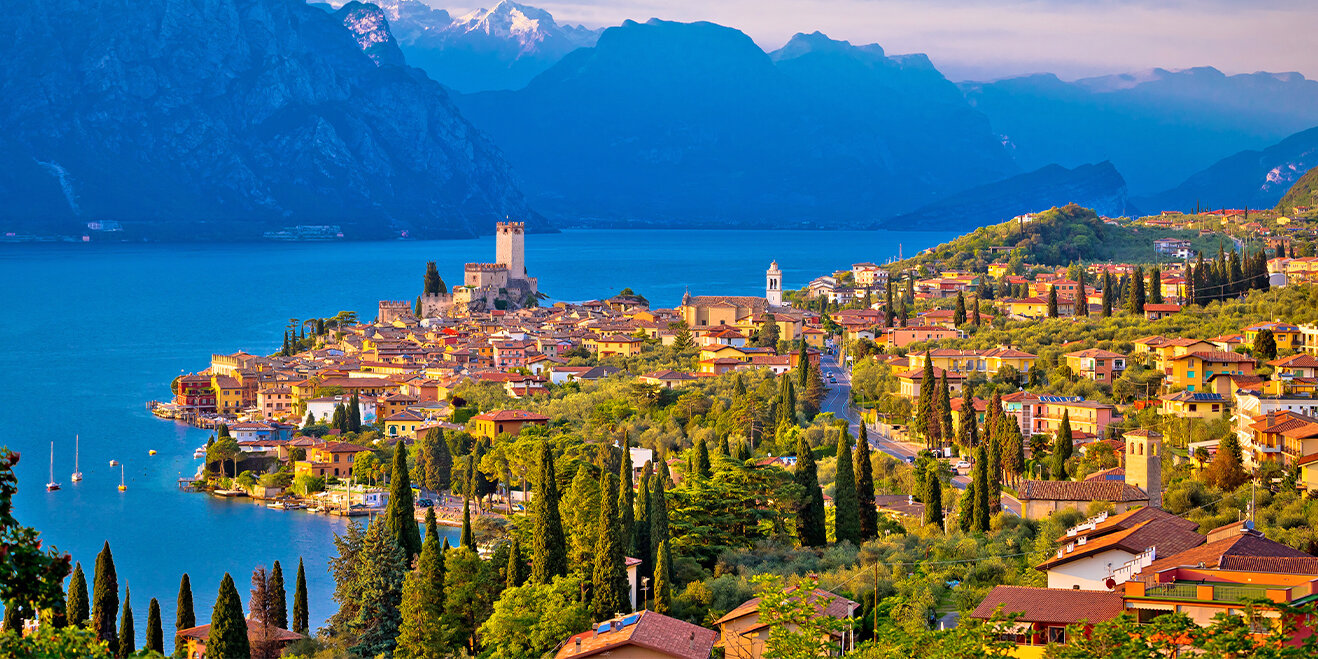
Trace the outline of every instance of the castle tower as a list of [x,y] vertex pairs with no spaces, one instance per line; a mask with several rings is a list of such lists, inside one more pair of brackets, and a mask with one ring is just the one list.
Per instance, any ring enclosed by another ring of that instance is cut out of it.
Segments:
[[1148,494],[1150,507],[1161,508],[1162,504],[1161,479],[1162,453],[1161,449],[1162,435],[1156,432],[1142,429],[1138,429],[1123,434],[1126,443],[1125,460],[1125,483],[1142,488]]
[[527,274],[524,259],[524,239],[525,223],[519,222],[499,222],[496,228],[496,262],[507,267],[510,279],[527,279]]
[[781,277],[782,273],[776,261],[773,261],[766,273],[766,298],[769,305],[775,307],[782,306],[782,298]]

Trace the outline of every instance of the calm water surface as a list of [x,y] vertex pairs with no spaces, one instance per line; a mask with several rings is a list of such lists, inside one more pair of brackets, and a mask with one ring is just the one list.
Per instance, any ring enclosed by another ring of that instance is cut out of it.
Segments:
[[[177,478],[195,473],[192,450],[206,441],[206,432],[155,419],[145,409],[146,400],[167,398],[169,381],[181,372],[206,368],[211,352],[270,353],[278,348],[287,319],[332,315],[340,310],[356,310],[363,319],[373,318],[378,299],[413,300],[420,290],[425,260],[435,260],[449,285],[460,282],[465,261],[494,261],[494,239],[434,242],[177,245],[0,245],[0,370],[8,379],[8,410],[0,419],[0,443],[21,452],[16,515],[42,532],[44,541],[72,554],[90,575],[103,541],[110,541],[121,585],[131,586],[140,639],[150,597],[159,598],[168,638],[180,574],[190,573],[199,623],[207,621],[222,574],[230,571],[245,595],[252,567],[281,561],[291,597],[298,557],[306,561],[312,626],[317,628],[333,612],[332,581],[326,569],[334,535],[345,522],[295,511],[277,511],[240,501],[224,501],[176,490]],[[882,262],[903,248],[906,255],[952,237],[941,233],[850,232],[581,231],[527,236],[527,268],[551,298],[578,301],[609,296],[628,285],[660,306],[675,306],[688,286],[693,294],[763,294],[765,268],[776,258],[788,289],[858,261]],[[75,433],[81,434],[81,484],[70,483]],[[50,441],[55,441],[55,477],[64,490],[46,493]],[[112,458],[124,463],[127,491],[118,493],[119,469],[107,465]]]

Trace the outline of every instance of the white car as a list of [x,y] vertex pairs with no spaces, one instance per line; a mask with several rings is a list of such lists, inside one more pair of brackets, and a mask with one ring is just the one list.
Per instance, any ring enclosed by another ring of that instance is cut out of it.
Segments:
[[955,468],[958,472],[968,472],[972,466],[970,462],[963,460],[956,463]]

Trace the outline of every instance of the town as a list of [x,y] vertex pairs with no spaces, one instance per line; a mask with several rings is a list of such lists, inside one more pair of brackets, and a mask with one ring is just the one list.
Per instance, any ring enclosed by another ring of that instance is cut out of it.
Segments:
[[[248,642],[278,656],[452,656],[459,653],[568,658],[609,653],[671,657],[909,656],[920,647],[976,647],[979,656],[1093,656],[1116,636],[1138,646],[1144,628],[1178,651],[1230,653],[1227,636],[1250,648],[1308,651],[1318,589],[1318,312],[1311,219],[1221,214],[1112,220],[1070,205],[1011,220],[900,260],[858,263],[789,288],[779,262],[766,264],[762,295],[726,295],[692,286],[674,308],[660,308],[631,288],[601,300],[547,303],[525,260],[525,225],[499,223],[494,263],[466,263],[461,285],[447,286],[436,263],[425,264],[414,300],[382,300],[369,322],[350,311],[290,322],[276,354],[216,353],[207,367],[174,379],[169,400],[151,403],[156,416],[213,432],[183,488],[285,510],[363,518],[336,541],[336,613],[321,631],[285,612],[282,571],[271,617],[247,617]],[[216,656],[220,632],[190,619],[176,631],[180,657]],[[462,529],[458,546],[440,548],[440,525]],[[367,578],[385,580],[384,594],[365,596]]]

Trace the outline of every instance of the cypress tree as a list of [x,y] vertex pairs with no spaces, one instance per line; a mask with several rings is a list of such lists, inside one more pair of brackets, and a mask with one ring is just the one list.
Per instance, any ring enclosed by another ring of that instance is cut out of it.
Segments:
[[292,613],[292,631],[302,634],[308,634],[309,627],[308,595],[303,561],[300,556],[295,584],[294,603]]
[[1056,436],[1053,451],[1052,476],[1054,480],[1064,480],[1068,478],[1065,461],[1071,457],[1073,448],[1072,439],[1072,430],[1069,420],[1069,411],[1064,411],[1060,426]]
[[936,525],[940,530],[943,526],[944,518],[942,505],[941,482],[934,468],[927,468],[925,472],[925,504],[924,523]]
[[186,657],[186,646],[179,640],[178,633],[186,629],[196,626],[194,607],[189,575],[185,572],[181,578],[178,596],[176,602],[176,633],[174,641],[174,656],[179,657]]
[[526,569],[525,560],[522,554],[519,535],[514,534],[511,542],[508,562],[505,573],[506,579],[505,588],[511,588],[521,586],[524,582],[526,578]]
[[1102,306],[1102,317],[1110,317],[1112,314],[1113,300],[1112,280],[1109,272],[1105,270],[1103,275]]
[[118,650],[119,656],[127,656],[136,653],[134,620],[130,602],[131,592],[126,586],[119,623],[118,637]]
[[893,327],[893,320],[895,316],[895,311],[893,302],[893,291],[891,285],[885,284],[885,288],[886,300],[884,308],[884,319],[885,327],[889,328]]
[[1085,281],[1085,271],[1082,266],[1078,271],[1077,284],[1077,294],[1074,301],[1075,316],[1089,317],[1088,299]]
[[272,623],[278,628],[287,629],[288,625],[287,596],[284,578],[280,562],[275,560],[268,581],[268,588],[273,607],[270,613]]
[[163,641],[163,629],[159,601],[155,598],[151,598],[149,604],[147,626],[144,649],[163,654],[164,650]]
[[708,478],[712,476],[712,469],[707,446],[704,437],[698,437],[693,448],[694,452],[693,473],[700,478]]
[[859,548],[862,540],[860,521],[860,506],[851,456],[850,436],[844,425],[840,430],[836,452],[837,460],[834,503],[835,538],[837,542],[848,541]]
[[534,510],[535,523],[532,570],[532,580],[539,584],[549,584],[555,576],[567,575],[566,544],[559,508],[559,497],[554,459],[548,442],[542,439],[539,460],[539,490],[536,494]]
[[313,413],[309,410],[303,424],[303,427],[312,426],[315,422],[315,418]]
[[933,417],[933,406],[935,402],[936,386],[936,380],[929,350],[925,350],[924,363],[919,394],[914,417],[912,421],[913,429],[926,440],[926,446],[933,447],[930,442],[932,430],[929,426],[929,421]]
[[856,488],[859,511],[860,531],[862,541],[877,537],[877,514],[870,447],[868,442],[866,426],[862,422],[854,456],[854,469],[856,477]]
[[118,636],[116,632],[115,619],[119,606],[117,575],[108,541],[106,541],[96,560],[91,615],[91,629],[95,632],[98,639],[107,643],[111,654],[118,655]]
[[989,480],[987,482],[989,486],[988,495],[993,502],[997,500],[1001,487],[1002,459],[1002,434],[1001,427],[1005,417],[1000,414],[996,427],[991,431],[988,443],[988,463],[987,467]]
[[249,657],[251,652],[242,602],[232,577],[226,572],[222,580],[212,614],[210,631],[206,644],[206,655],[216,657]]
[[1132,314],[1143,314],[1145,301],[1145,283],[1144,274],[1142,266],[1137,266],[1131,280],[1126,306],[1127,311]]
[[421,548],[421,539],[419,529],[414,517],[414,503],[407,463],[407,451],[404,443],[401,439],[395,443],[390,481],[390,492],[385,517],[390,533],[403,551],[403,560],[405,565],[409,565]]
[[[439,539],[435,515],[432,508],[427,510],[426,533],[416,566],[406,576],[402,590],[401,618],[396,649],[393,656],[397,659],[441,659],[448,656],[447,639],[441,622],[444,600],[446,579],[443,549]],[[514,534],[514,554],[518,554],[517,540]]]
[[1149,293],[1148,297],[1150,302],[1155,304],[1159,304],[1163,303],[1161,269],[1155,265],[1151,270],[1149,280]]
[[939,404],[940,419],[939,420],[941,428],[940,439],[944,441],[951,439],[953,436],[955,428],[953,418],[953,413],[951,407],[951,397],[946,370],[941,375],[940,381]]
[[[666,491],[669,475],[668,467],[663,455],[661,454],[657,471],[651,478],[650,509],[649,513],[651,525],[650,543],[656,554],[652,564],[658,570],[658,551],[661,545],[666,544],[669,539],[669,523]],[[658,579],[657,572],[654,579]]]
[[975,486],[972,481],[969,486],[964,490],[958,502],[958,525],[961,531],[967,533],[971,532],[974,527]]
[[362,427],[362,417],[359,397],[358,393],[354,391],[347,409],[347,423],[349,432],[360,432]]
[[69,584],[66,605],[66,619],[69,625],[81,627],[85,624],[89,616],[89,603],[87,586],[84,573],[79,562],[75,566]]
[[962,291],[958,291],[954,309],[954,316],[953,321],[956,326],[964,325],[967,321],[967,309],[964,295]]
[[464,495],[464,502],[462,526],[460,535],[459,546],[468,548],[475,549],[474,537],[471,524],[470,509],[470,498]]
[[1047,316],[1050,318],[1057,318],[1059,314],[1058,309],[1058,299],[1055,285],[1050,285],[1047,300]]
[[981,316],[980,299],[977,295],[974,299],[971,322],[973,326],[978,327],[980,326],[982,321]]
[[651,540],[651,482],[653,478],[653,464],[648,460],[643,469],[641,478],[639,482],[639,496],[635,499],[636,555],[642,562],[638,571],[638,582],[641,577],[651,577],[653,573],[654,561],[654,555]]
[[[624,430],[621,446],[621,454],[620,469],[618,477],[617,506],[619,514],[624,553],[628,556],[636,556],[635,504],[633,468],[628,437]],[[724,451],[726,456],[726,445]]]
[[959,424],[956,442],[963,450],[973,447],[973,441],[972,434],[977,423],[976,414],[974,407],[971,389],[969,386],[963,386],[963,395],[958,413]]
[[668,615],[672,613],[671,559],[669,542],[665,539],[658,546],[654,580],[654,599],[653,610],[658,613]]
[[629,610],[630,602],[621,531],[615,498],[606,494],[618,488],[617,477],[611,473],[606,473],[601,489],[606,495],[601,497],[600,511],[596,531],[595,562],[592,580],[591,608],[596,619],[605,619]]
[[805,547],[823,546],[826,542],[825,513],[821,488],[818,481],[817,469],[813,455],[804,435],[800,436],[797,446],[797,460],[794,472],[794,481],[802,488],[803,498],[798,507],[797,522],[797,534],[799,542]]
[[983,444],[976,449],[973,471],[974,503],[972,519],[972,528],[984,532],[989,531],[990,521],[990,495],[987,454]]
[[796,370],[797,379],[796,386],[803,392],[808,391],[809,381],[809,360],[805,341],[802,341],[799,348]]

